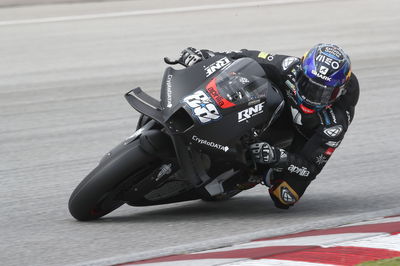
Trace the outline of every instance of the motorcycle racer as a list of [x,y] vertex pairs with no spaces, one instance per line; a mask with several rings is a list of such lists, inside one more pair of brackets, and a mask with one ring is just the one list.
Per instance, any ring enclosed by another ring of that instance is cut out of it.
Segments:
[[[245,57],[253,58],[262,66],[268,79],[272,81],[281,91],[284,96],[286,105],[282,114],[274,126],[283,130],[290,131],[293,135],[291,144],[285,148],[271,145],[264,141],[250,145],[251,158],[257,165],[264,182],[269,188],[269,193],[276,207],[286,209],[295,204],[304,193],[307,187],[321,171],[335,150],[341,143],[347,130],[353,119],[356,105],[359,97],[359,86],[357,78],[351,70],[351,63],[348,55],[338,45],[328,44],[317,44],[307,52],[301,58],[287,55],[271,54],[262,51],[242,49],[236,52],[215,52],[208,50],[200,50],[189,47],[183,50],[178,62],[185,66],[189,67],[202,60],[217,55],[224,55],[234,60]],[[261,139],[268,139],[268,136],[261,136]]]

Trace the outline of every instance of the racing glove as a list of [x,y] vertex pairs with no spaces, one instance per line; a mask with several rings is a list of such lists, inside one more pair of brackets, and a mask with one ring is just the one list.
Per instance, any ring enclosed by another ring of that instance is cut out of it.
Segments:
[[259,143],[255,143],[250,145],[251,156],[253,160],[255,163],[266,164],[272,164],[276,163],[279,158],[276,153],[275,148],[265,142],[261,142]]
[[178,60],[179,63],[187,67],[189,67],[202,60],[205,59],[205,58],[203,54],[200,50],[190,47],[188,47],[182,51],[179,59]]

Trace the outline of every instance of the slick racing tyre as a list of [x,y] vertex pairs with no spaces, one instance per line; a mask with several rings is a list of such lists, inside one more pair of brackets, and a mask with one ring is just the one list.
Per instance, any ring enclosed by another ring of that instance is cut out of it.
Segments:
[[126,180],[133,180],[139,181],[145,177],[150,168],[155,169],[158,159],[144,152],[139,145],[139,140],[136,140],[126,145],[120,145],[121,147],[117,147],[116,152],[106,155],[107,158],[101,160],[99,165],[79,184],[73,192],[69,200],[69,211],[74,218],[80,221],[87,221],[99,218],[113,211],[125,203],[122,199],[121,195],[125,188]]

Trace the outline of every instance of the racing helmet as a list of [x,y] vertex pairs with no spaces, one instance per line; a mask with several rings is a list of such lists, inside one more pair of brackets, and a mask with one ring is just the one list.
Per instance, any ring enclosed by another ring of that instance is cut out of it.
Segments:
[[296,99],[299,105],[302,104],[312,109],[319,110],[329,105],[342,95],[346,93],[345,86],[351,75],[351,62],[347,54],[338,46],[331,44],[317,44],[303,56],[301,64],[301,70],[296,79]]

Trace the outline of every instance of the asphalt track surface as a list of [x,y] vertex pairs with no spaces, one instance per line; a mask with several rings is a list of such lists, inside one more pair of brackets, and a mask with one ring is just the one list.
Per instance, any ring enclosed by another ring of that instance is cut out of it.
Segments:
[[25,6],[40,5],[61,4],[67,4],[82,3],[93,2],[97,2],[124,1],[136,1],[134,0],[0,0],[0,7],[8,7]]
[[[246,234],[262,233],[266,236],[332,224],[340,224],[382,214],[399,213],[399,179],[400,124],[399,104],[400,94],[400,2],[396,0],[296,1],[265,1],[240,7],[240,1],[169,1],[155,0],[9,8],[0,10],[0,258],[2,265],[59,265],[85,263],[115,257],[115,262],[127,258],[145,257],[151,251],[156,254],[191,248],[221,245]],[[133,132],[138,115],[124,100],[123,93],[139,85],[152,95],[157,96],[164,66],[161,57],[177,55],[182,48],[191,46],[222,51],[247,48],[300,56],[317,42],[333,42],[339,44],[351,55],[354,71],[360,79],[361,95],[355,118],[342,145],[296,207],[286,212],[273,207],[265,188],[259,187],[244,193],[229,201],[216,204],[199,201],[143,208],[124,206],[99,221],[87,223],[77,222],[69,215],[67,204],[70,193],[106,152]]]

